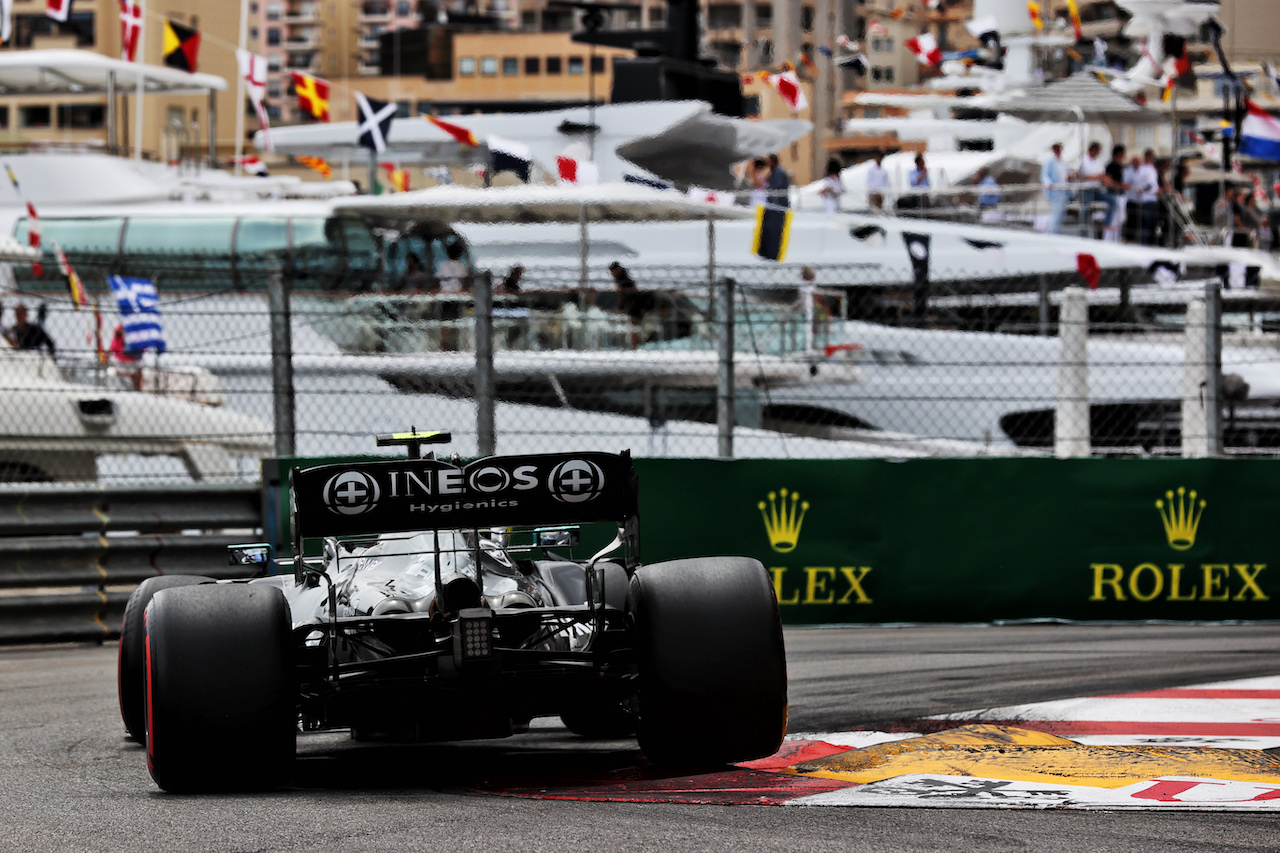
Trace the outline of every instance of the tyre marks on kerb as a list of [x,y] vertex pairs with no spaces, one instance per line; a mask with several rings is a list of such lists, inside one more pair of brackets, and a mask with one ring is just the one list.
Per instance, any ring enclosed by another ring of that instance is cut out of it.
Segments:
[[599,778],[552,787],[494,784],[485,790],[517,796],[633,802],[978,808],[1173,809],[1259,811],[1280,811],[1280,757],[1265,751],[1280,746],[1280,676],[1179,688],[976,710],[932,719],[955,722],[954,728],[930,734],[855,732],[792,735],[776,755],[711,774],[665,776],[648,767],[617,768]]

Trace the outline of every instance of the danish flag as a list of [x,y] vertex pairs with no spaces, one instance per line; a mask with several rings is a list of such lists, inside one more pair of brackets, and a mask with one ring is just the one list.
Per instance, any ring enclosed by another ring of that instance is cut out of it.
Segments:
[[136,60],[137,47],[142,23],[142,11],[141,0],[120,0],[120,18],[122,38],[122,47],[121,58],[127,61],[132,62]]

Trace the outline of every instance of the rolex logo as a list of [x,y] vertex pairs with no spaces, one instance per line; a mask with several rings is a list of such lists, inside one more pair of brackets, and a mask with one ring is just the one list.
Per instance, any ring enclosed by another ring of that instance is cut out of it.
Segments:
[[1169,545],[1176,550],[1186,550],[1194,546],[1198,525],[1203,515],[1206,502],[1203,498],[1197,501],[1197,493],[1194,489],[1188,494],[1185,487],[1178,487],[1176,497],[1172,490],[1166,491],[1164,499],[1156,499],[1155,505],[1161,517]]
[[780,553],[787,553],[793,551],[797,544],[805,514],[810,506],[808,502],[800,502],[798,493],[783,488],[776,493],[770,492],[766,501],[760,501],[758,505],[772,549]]

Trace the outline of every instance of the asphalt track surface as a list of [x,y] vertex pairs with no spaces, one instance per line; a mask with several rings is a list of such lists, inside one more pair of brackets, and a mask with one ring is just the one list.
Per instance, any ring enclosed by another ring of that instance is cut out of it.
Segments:
[[[143,750],[125,739],[116,704],[114,645],[0,648],[0,850],[39,851],[485,850],[496,851],[634,850],[905,851],[1075,851],[1280,850],[1274,815],[1213,812],[1006,811],[993,809],[827,808],[550,801],[477,792],[504,786],[501,780],[576,777],[638,761],[631,741],[583,741],[550,724],[508,741],[432,746],[368,746],[334,735],[301,738],[295,786],[272,794],[178,797],[161,793],[146,774]],[[1080,696],[1137,691],[1280,673],[1280,622],[1233,625],[1057,625],[885,627],[794,629],[787,632],[792,730],[808,732],[884,728],[916,722],[922,716]]]

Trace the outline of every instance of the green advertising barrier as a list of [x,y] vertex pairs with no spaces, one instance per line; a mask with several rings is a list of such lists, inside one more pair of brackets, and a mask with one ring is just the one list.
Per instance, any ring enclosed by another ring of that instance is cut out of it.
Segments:
[[[643,562],[704,555],[734,554],[758,557],[772,574],[785,622],[792,623],[980,622],[1047,618],[1079,620],[1251,620],[1280,618],[1276,605],[1280,595],[1280,460],[1012,459],[798,460],[637,459]],[[266,501],[277,510],[267,529],[282,554],[289,554],[287,496],[283,487]],[[357,459],[280,459],[263,483],[286,481],[289,467]]]
[[785,622],[796,623],[1004,620],[1046,618],[1081,620],[1220,620],[1277,618],[1276,601],[1280,600],[1280,460],[1036,459],[818,460],[637,460],[641,489],[641,533],[645,561],[706,554],[744,554],[759,558],[773,575]]

